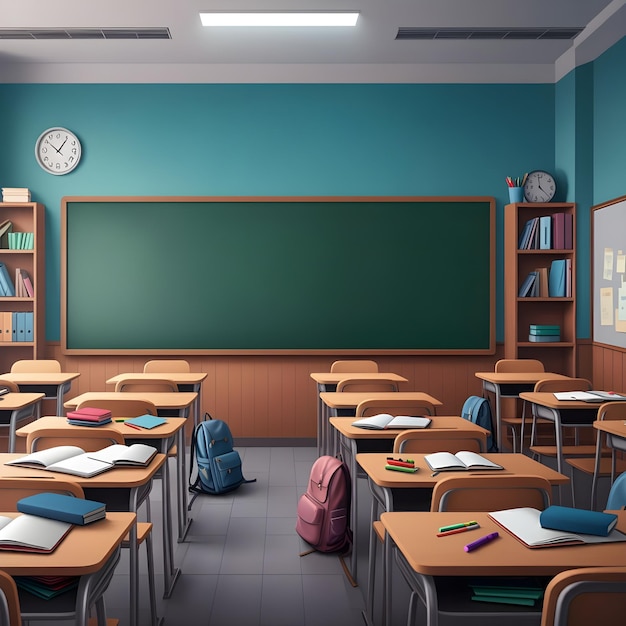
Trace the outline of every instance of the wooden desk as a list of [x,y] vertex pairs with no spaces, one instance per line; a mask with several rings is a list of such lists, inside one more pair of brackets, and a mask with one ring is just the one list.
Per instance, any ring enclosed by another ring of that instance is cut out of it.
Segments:
[[[86,498],[103,502],[107,505],[107,511],[128,511],[136,514],[140,496],[150,484],[155,475],[161,469],[163,473],[162,481],[168,479],[166,455],[158,453],[147,467],[118,467],[89,478],[44,470],[5,465],[7,461],[19,458],[24,454],[0,453],[0,479],[4,477],[30,477],[69,480],[78,484],[84,489]],[[131,626],[136,626],[139,622],[137,598],[139,577],[137,531],[135,524],[130,530],[130,586]],[[167,508],[168,504],[164,496],[162,505],[164,532],[163,531],[164,563],[166,585],[171,572],[171,539],[168,535],[166,521],[168,512]]]
[[[397,429],[373,430],[360,428],[352,426],[355,417],[330,417],[329,422],[330,426],[335,430],[339,439],[338,450],[345,450],[344,459],[349,468],[351,477],[351,512],[353,539],[353,545],[357,546],[358,526],[356,522],[358,515],[358,506],[357,487],[358,469],[356,458],[357,452],[378,451],[392,452],[395,436],[404,431]],[[429,429],[461,429],[485,435],[485,442],[488,431],[460,417],[454,416],[433,416]],[[353,547],[351,557],[351,574],[356,581],[357,575],[356,547]],[[335,393],[332,395],[355,395],[348,393]],[[403,392],[393,392],[397,394]]]
[[342,380],[350,378],[357,378],[374,381],[382,379],[393,380],[399,382],[409,382],[405,377],[393,373],[375,372],[357,372],[353,373],[339,372],[322,372],[318,373],[311,373],[310,376],[317,384],[317,433],[318,457],[328,453],[329,449],[328,432],[329,432],[328,423],[328,419],[329,415],[326,406],[319,396],[323,392],[334,392],[338,383]]
[[[13,576],[80,576],[89,579],[89,584],[79,587],[87,592],[118,563],[122,540],[135,526],[136,514],[128,512],[107,512],[106,519],[83,526],[75,525],[55,550],[49,554],[23,552],[0,551],[0,568]],[[79,611],[77,626],[87,626],[88,622],[87,610],[82,616]],[[10,512],[1,515],[14,517],[20,513]],[[28,610],[28,606],[22,606],[22,610]]]
[[[380,517],[381,513],[407,509],[429,511],[433,486],[440,480],[450,476],[452,472],[442,472],[435,477],[424,459],[424,454],[410,453],[418,470],[415,474],[390,471],[385,469],[386,453],[358,453],[355,460],[365,471],[372,496],[370,523],[369,564],[368,589],[366,600],[367,609],[366,622],[369,624],[373,615],[376,535],[372,524]],[[523,454],[515,453],[481,453],[481,455],[503,466],[504,470],[497,470],[496,474],[538,475],[547,478],[554,487],[569,482],[568,477],[555,471]],[[386,624],[391,624],[391,589],[384,589],[382,593]],[[421,489],[422,493],[416,495],[412,502],[398,502],[398,495],[407,489]],[[383,572],[390,571],[392,556],[388,541],[386,542],[383,558]],[[469,476],[485,476],[485,471],[465,472]]]
[[626,422],[619,420],[597,420],[592,424],[595,429],[599,431],[596,442],[596,450],[594,470],[594,474],[592,480],[591,503],[591,508],[595,509],[597,494],[597,484],[599,477],[603,435],[605,434],[606,446],[614,450],[626,451]]
[[[354,415],[358,404],[362,401],[375,398],[380,399],[384,399],[391,398],[395,400],[413,401],[423,401],[432,404],[435,408],[443,404],[437,399],[424,392],[414,391],[408,392],[323,392],[319,394],[322,402],[326,408],[327,413],[326,422],[331,417],[337,417],[339,411],[345,411],[350,415]],[[336,454],[338,448],[336,440],[331,446],[330,441],[332,438],[332,431],[330,431],[329,442],[330,447],[327,454]]]
[[197,372],[154,372],[148,373],[143,372],[139,373],[121,373],[106,380],[106,383],[114,385],[118,382],[130,379],[144,380],[148,381],[158,379],[166,379],[171,380],[177,384],[180,392],[188,391],[197,392],[197,397],[193,404],[194,420],[194,426],[197,426],[201,417],[200,415],[202,403],[202,383],[208,375],[207,373]]
[[[186,418],[168,417],[166,423],[151,429],[145,429],[137,430],[124,425],[123,423],[114,421],[106,426],[120,432],[131,445],[134,440],[140,439],[149,445],[153,445],[161,454],[165,455],[186,423]],[[173,565],[172,529],[171,524],[172,510],[169,480],[162,479],[162,494],[164,534],[164,540],[163,544],[166,588],[165,597],[169,597],[181,571]],[[34,421],[17,430],[17,436],[26,437],[30,433],[42,428],[49,428],[66,429],[70,438],[73,433],[82,432],[88,435],[91,427],[70,425],[65,418],[48,416],[44,416],[38,420]],[[177,500],[177,511],[183,504],[183,493],[186,489],[186,482],[183,486],[178,481]]]
[[40,414],[40,405],[41,401],[44,397],[44,393],[14,393],[10,392],[0,396],[0,428],[4,428],[8,427],[9,431],[8,442],[8,451],[13,452],[15,448],[15,435],[17,424],[25,419],[31,418],[36,419]]
[[[567,379],[568,377],[557,373],[547,372],[476,372],[475,376],[482,380],[483,390],[483,397],[487,391],[495,394],[495,405],[496,437],[498,450],[502,451],[502,445],[501,398],[519,398],[520,392],[532,392],[537,381],[547,379]],[[523,429],[520,438],[520,451],[523,451]]]
[[[170,411],[177,410],[180,418],[187,418],[191,407],[199,396],[195,392],[118,392],[86,392],[67,401],[64,406],[69,409],[74,409],[85,400],[113,399],[118,398],[148,400],[154,403],[157,408]],[[180,428],[177,445],[177,477],[181,502],[178,508],[178,538],[179,542],[183,541],[193,520],[189,517],[187,504],[188,500],[186,466],[186,444],[184,430]]]
[[[582,567],[607,566],[621,566],[626,559],[626,545],[611,543],[532,549],[527,547],[489,518],[486,512],[388,512],[381,515],[381,520],[392,542],[398,563],[413,580],[411,586],[427,606],[426,626],[436,626],[439,603],[435,579],[441,577],[512,576],[516,577],[553,576],[564,570]],[[482,536],[495,531],[499,532],[499,538],[471,553],[464,552],[463,547],[475,538],[477,533],[461,533],[444,537],[436,537],[439,527],[455,523],[466,518],[478,521],[481,527],[477,536]],[[618,529],[626,533],[626,511],[619,511]],[[390,577],[392,572],[388,571],[385,576]]]
[[597,417],[597,413],[600,403],[591,403],[582,401],[558,400],[552,392],[521,392],[519,397],[533,404],[537,418],[543,418],[555,423],[555,440],[557,451],[557,471],[561,473],[563,468],[563,445],[562,441],[563,435],[562,430],[564,426],[585,427],[591,427]]
[[45,394],[45,398],[56,399],[56,415],[64,415],[64,397],[71,389],[72,381],[81,375],[77,372],[17,372],[13,373],[9,372],[8,373],[0,374],[0,378],[14,382],[19,386],[21,392],[40,392]]

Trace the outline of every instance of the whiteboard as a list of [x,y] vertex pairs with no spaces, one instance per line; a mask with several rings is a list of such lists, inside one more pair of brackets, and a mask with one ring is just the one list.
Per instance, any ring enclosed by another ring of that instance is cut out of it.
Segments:
[[592,207],[592,249],[593,341],[626,350],[626,195],[603,204]]

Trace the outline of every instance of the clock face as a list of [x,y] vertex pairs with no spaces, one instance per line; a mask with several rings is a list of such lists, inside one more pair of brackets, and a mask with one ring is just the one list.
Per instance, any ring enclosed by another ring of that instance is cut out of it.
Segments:
[[81,157],[81,146],[80,142],[74,133],[64,128],[56,127],[44,131],[39,137],[36,143],[35,150],[35,154],[37,161],[42,168],[47,172],[54,175],[61,175],[66,174],[75,169],[79,162]]
[[549,202],[554,197],[556,190],[556,184],[553,177],[549,173],[542,171],[534,171],[528,174],[524,187],[524,196],[528,202]]

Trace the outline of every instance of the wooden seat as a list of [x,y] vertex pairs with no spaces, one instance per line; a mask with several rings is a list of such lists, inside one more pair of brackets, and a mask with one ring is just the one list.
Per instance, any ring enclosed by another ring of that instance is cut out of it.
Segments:
[[[91,452],[99,450],[109,445],[116,444],[124,445],[125,441],[123,435],[117,430],[103,426],[90,429],[89,433],[78,435],[68,435],[68,430],[60,428],[39,428],[27,433],[26,448],[29,453],[61,445],[75,445],[87,452]],[[83,433],[86,431],[79,431]]]
[[[577,472],[592,476],[590,507],[594,511],[596,507],[598,482],[600,478],[610,478],[611,485],[614,481],[616,476],[626,470],[626,460],[617,458],[615,449],[607,447],[601,447],[601,456],[598,464],[595,454],[597,447],[597,440],[593,456],[564,459],[573,469],[571,475],[572,497],[575,504],[575,479]],[[626,403],[616,402],[608,402],[601,405],[598,410],[598,420],[619,420],[626,421]],[[602,438],[603,433],[596,431],[596,437]]]
[[588,626],[592,624],[600,624],[604,626],[621,626],[624,621],[624,609],[626,605],[626,566],[621,567],[601,567],[570,569],[556,575],[547,585],[544,596],[541,620],[541,626]]
[[0,389],[4,387],[8,389],[9,392],[17,393],[20,392],[19,386],[14,382],[9,380],[1,379],[0,380]]
[[368,399],[359,403],[356,408],[355,413],[355,417],[366,417],[382,413],[386,413],[394,415],[406,415],[410,416],[435,415],[436,409],[432,403],[425,401],[416,401],[389,399]]
[[336,389],[337,392],[361,392],[365,391],[380,392],[397,392],[399,389],[399,385],[397,381],[389,379],[380,379],[374,380],[355,377],[349,377],[338,382]]
[[[529,372],[535,372],[539,373],[545,371],[544,365],[541,361],[534,359],[501,359],[495,363],[494,372],[503,372],[512,373]],[[527,403],[523,400],[521,417],[500,417],[501,423],[507,427],[511,435],[512,449],[514,453],[523,451],[522,431],[522,424],[527,422],[529,416],[526,415]],[[519,445],[516,443],[519,439]]]
[[340,360],[336,361],[331,364],[330,372],[335,373],[335,372],[362,373],[374,373],[379,371],[378,364],[372,360],[360,360],[356,359],[354,360]]
[[466,476],[461,472],[438,481],[434,486],[431,501],[431,511],[493,511],[495,506],[498,510],[525,506],[542,510],[550,506],[552,489],[550,482],[544,477],[532,475],[501,475],[495,470],[480,476]]
[[57,360],[49,359],[37,359],[35,360],[19,360],[14,362],[11,367],[11,373],[29,373],[34,372],[38,373],[51,372],[62,372],[61,364]]
[[398,434],[394,440],[393,453],[431,453],[443,451],[454,453],[464,450],[480,453],[485,452],[486,442],[485,437],[462,430],[453,430],[422,429],[418,430],[408,430]]
[[87,407],[100,408],[106,409],[111,411],[113,417],[135,417],[146,414],[157,415],[157,409],[155,404],[149,400],[129,399],[120,398],[100,399],[96,399],[84,400],[77,405],[76,410]]
[[18,591],[14,578],[4,571],[0,570],[0,594],[2,597],[0,604],[0,623],[4,626],[22,626],[21,611]]
[[130,378],[129,378],[116,382],[115,391],[118,392],[140,392],[144,391],[155,392],[178,392],[179,390],[177,384],[171,380],[163,378],[147,380],[146,379]]
[[152,360],[148,361],[144,364],[143,373],[149,373],[190,372],[190,365],[186,360],[180,359],[161,359],[157,360]]

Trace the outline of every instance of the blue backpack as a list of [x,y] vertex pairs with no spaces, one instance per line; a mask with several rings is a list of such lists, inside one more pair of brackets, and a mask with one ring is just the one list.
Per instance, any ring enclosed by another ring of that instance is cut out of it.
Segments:
[[241,484],[256,481],[256,479],[246,480],[243,475],[241,458],[238,452],[233,449],[233,438],[228,424],[222,420],[214,419],[206,412],[205,419],[195,427],[191,443],[191,453],[189,491],[196,494],[188,505],[190,509],[196,496],[203,493],[216,495],[229,492],[238,488]]
[[461,416],[466,419],[489,431],[490,434],[487,437],[487,452],[497,452],[498,450],[495,441],[495,435],[493,427],[491,410],[489,402],[486,398],[474,395],[467,398],[462,406]]

